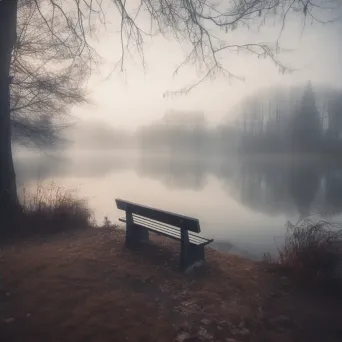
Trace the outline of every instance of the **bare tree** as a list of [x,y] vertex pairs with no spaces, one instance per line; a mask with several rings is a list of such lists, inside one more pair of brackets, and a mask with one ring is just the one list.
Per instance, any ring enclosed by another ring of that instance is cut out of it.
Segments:
[[10,225],[10,221],[12,217],[11,213],[18,205],[15,176],[12,154],[11,141],[10,104],[10,72],[11,56],[16,39],[16,25],[17,1],[1,0],[0,3],[0,218],[2,222],[1,228],[5,229]]
[[[331,11],[334,6],[339,6],[339,0],[244,0],[222,1],[216,5],[206,0],[143,0],[128,3],[127,0],[22,0],[21,5],[34,6],[43,23],[37,34],[36,44],[39,44],[39,34],[48,32],[52,40],[59,44],[58,55],[74,60],[77,64],[91,68],[95,57],[95,52],[89,42],[92,27],[100,22],[104,24],[106,19],[104,5],[111,4],[115,6],[120,21],[121,57],[118,65],[122,70],[126,55],[133,47],[138,50],[144,64],[143,42],[145,38],[156,33],[171,34],[180,42],[187,44],[189,51],[184,60],[174,72],[178,72],[187,63],[198,63],[203,73],[197,82],[184,88],[182,92],[187,93],[206,78],[215,76],[218,71],[230,77],[235,77],[234,73],[222,65],[220,55],[223,51],[234,52],[248,52],[260,57],[269,57],[283,73],[287,69],[277,57],[278,43],[273,47],[264,43],[254,43],[239,45],[228,43],[229,33],[241,26],[246,27],[259,20],[260,24],[272,15],[277,15],[282,22],[281,34],[285,26],[287,17],[293,12],[301,15],[304,19],[309,17],[314,20],[320,20],[315,13],[319,11]],[[0,0],[0,166],[0,201],[2,208],[16,206],[17,198],[11,148],[10,99],[9,86],[10,82],[11,58],[15,58],[15,50],[17,27],[18,0]],[[30,59],[27,59],[24,67],[31,70],[33,80],[38,72],[26,65],[30,63]],[[143,25],[140,16],[146,16],[150,25]],[[51,80],[47,82],[43,77],[43,89],[51,86]],[[76,64],[70,64],[70,72],[72,72]],[[30,105],[34,102],[34,94]]]
[[25,145],[51,146],[59,141],[61,129],[65,126],[64,122],[70,106],[81,103],[86,102],[85,94],[82,83],[90,71],[86,63],[75,58],[74,54],[65,49],[64,43],[59,41],[49,30],[34,1],[19,0],[18,5],[17,32],[17,40],[12,54],[11,69],[12,80],[11,85],[11,107],[12,141]]

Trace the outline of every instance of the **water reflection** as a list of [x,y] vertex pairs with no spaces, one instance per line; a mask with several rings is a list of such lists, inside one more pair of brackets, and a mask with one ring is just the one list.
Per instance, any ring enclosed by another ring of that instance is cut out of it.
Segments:
[[143,159],[138,165],[138,174],[157,179],[167,186],[173,188],[187,188],[200,191],[204,189],[210,175],[219,179],[228,196],[232,196],[245,206],[256,211],[272,216],[281,214],[288,215],[298,214],[299,218],[314,214],[318,214],[322,216],[336,214],[342,211],[342,170],[340,162],[328,162],[317,159],[305,159],[301,160],[288,158],[284,160],[264,159],[239,159],[233,158],[229,160],[180,160],[171,157],[157,160]]
[[21,156],[16,158],[17,177],[19,185],[24,185],[32,181],[48,179],[59,179],[67,177],[98,178],[111,174],[133,170],[142,179],[147,178],[159,181],[168,189],[179,190],[189,189],[195,191],[205,191],[211,177],[217,178],[228,197],[232,197],[244,206],[255,211],[271,216],[282,215],[296,215],[300,217],[315,213],[322,215],[341,213],[342,209],[342,166],[340,162],[330,162],[314,159],[296,159],[286,158],[281,160],[272,158],[265,158],[241,159],[236,157],[228,158],[177,158],[171,155],[165,156],[128,154],[120,155],[105,154],[97,155],[84,154],[65,157],[46,155],[25,157]]
[[208,170],[207,160],[195,158],[179,158],[169,157],[155,158],[150,155],[145,155],[140,157],[137,166],[137,172],[140,177],[148,177],[159,180],[167,187],[173,189],[180,189],[185,188],[193,190],[202,190],[205,186],[207,182]]
[[290,158],[283,161],[265,160],[258,161],[254,160],[248,160],[241,163],[237,175],[231,184],[235,190],[233,192],[243,204],[253,209],[270,215],[279,214],[291,215],[297,213],[299,218],[314,214],[318,214],[322,216],[337,214],[342,211],[342,171],[340,162],[329,162],[317,159],[292,160]]
[[40,180],[69,177],[83,177],[96,178],[103,177],[114,172],[120,172],[130,168],[134,168],[133,159],[120,154],[113,157],[112,155],[104,154],[87,154],[81,153],[83,154],[71,155],[62,155],[50,154],[22,156],[16,156],[15,161],[18,184],[23,185],[33,181]]
[[320,189],[320,174],[317,165],[309,163],[306,163],[298,165],[292,165],[289,171],[289,180],[285,180],[289,183],[290,195],[296,207],[298,212],[301,217],[308,216],[312,211],[316,209],[317,205],[314,201],[318,191],[324,191],[324,189]]

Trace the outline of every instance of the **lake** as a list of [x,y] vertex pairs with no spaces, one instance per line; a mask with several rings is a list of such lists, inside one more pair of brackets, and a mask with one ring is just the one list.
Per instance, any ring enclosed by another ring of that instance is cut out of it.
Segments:
[[87,197],[99,224],[106,216],[113,222],[117,222],[118,217],[122,215],[116,208],[114,198],[119,198],[170,211],[199,218],[203,235],[215,239],[214,248],[258,259],[266,252],[274,253],[283,242],[286,221],[297,222],[300,218],[310,215],[325,217],[338,222],[342,222],[342,165],[334,161],[323,161],[317,158],[301,157],[293,158],[289,157],[257,156],[246,158],[236,156],[224,157],[217,155],[194,157],[188,155],[178,156],[140,153],[135,151],[125,151],[119,152],[73,151],[63,155],[56,153],[41,154],[22,152],[15,153],[15,162],[19,189],[33,189],[38,181],[45,183],[55,182],[65,188],[77,189],[80,196]]

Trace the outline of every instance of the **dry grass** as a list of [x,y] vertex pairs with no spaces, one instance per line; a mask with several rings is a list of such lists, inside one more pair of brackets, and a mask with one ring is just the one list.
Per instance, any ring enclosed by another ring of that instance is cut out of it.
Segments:
[[[172,341],[183,336],[196,338],[192,341],[210,340],[221,341],[234,336],[241,341],[248,341],[250,336],[261,321],[261,307],[265,290],[264,279],[260,275],[263,271],[259,265],[238,257],[222,255],[212,250],[208,250],[207,268],[196,274],[186,276],[178,270],[179,254],[179,245],[157,236],[152,236],[154,242],[132,251],[125,248],[123,231],[110,229],[92,229],[84,231],[66,233],[52,238],[48,241],[25,243],[8,246],[2,250],[0,257],[0,267],[4,281],[4,291],[10,293],[8,299],[8,311],[0,316],[0,328],[15,341],[135,341]],[[2,320],[10,317],[15,319],[13,323],[4,324]]]
[[24,231],[28,234],[35,233],[52,233],[60,231],[75,229],[83,229],[94,226],[93,214],[89,207],[86,199],[78,197],[76,190],[71,190],[65,189],[53,183],[46,185],[38,183],[34,190],[28,189],[23,189],[22,210],[22,214],[19,218],[17,225],[20,232]]
[[295,279],[305,283],[326,284],[333,282],[337,279],[337,273],[342,264],[342,230],[341,225],[333,224],[326,221],[314,221],[307,218],[301,220],[295,224],[287,222],[286,227],[287,231],[283,247],[278,250],[278,255],[276,259],[270,260],[288,271]]
[[[0,341],[51,342],[64,341],[81,342],[96,341],[101,342],[120,341],[143,342],[156,341],[161,342],[230,341],[247,342],[340,341],[334,329],[342,325],[337,320],[342,316],[340,311],[334,312],[329,303],[328,310],[320,305],[316,309],[311,301],[309,305],[294,298],[291,291],[285,291],[283,285],[266,271],[262,265],[240,257],[220,253],[209,248],[206,252],[206,266],[192,275],[184,275],[178,270],[179,256],[179,244],[151,233],[151,242],[132,250],[124,247],[124,232],[117,229],[90,229],[80,231],[74,231],[0,247],[0,265],[3,287],[0,291]],[[321,329],[328,326],[321,320],[326,320],[334,325],[326,330]],[[320,330],[324,332],[323,337],[319,335]]]

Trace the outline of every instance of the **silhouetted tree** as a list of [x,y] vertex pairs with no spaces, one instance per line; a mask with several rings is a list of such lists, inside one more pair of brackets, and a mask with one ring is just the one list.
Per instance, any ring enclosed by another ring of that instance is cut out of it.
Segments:
[[319,188],[320,175],[317,169],[314,164],[307,163],[303,164],[295,165],[291,167],[290,181],[289,187],[291,196],[293,200],[296,205],[301,218],[308,217],[311,213],[311,206],[314,199]]
[[338,154],[342,152],[342,143],[341,139],[342,127],[342,93],[341,89],[318,86],[313,90],[311,85],[288,88],[284,87],[258,92],[253,97],[245,99],[234,109],[234,113],[237,117],[237,127],[241,133],[243,151],[251,153],[270,152],[283,153],[294,152],[314,152],[324,154],[328,152]]
[[50,31],[39,11],[34,1],[19,0],[18,4],[17,37],[12,55],[11,66],[11,74],[13,78],[11,84],[11,119],[13,132],[12,137],[13,141],[27,146],[31,144],[45,147],[53,145],[60,137],[60,132],[64,125],[68,108],[72,105],[86,102],[83,86],[83,81],[89,71],[84,61],[78,60],[73,52],[65,48],[64,42],[59,41]]
[[317,152],[317,148],[318,148],[321,141],[322,128],[322,124],[318,110],[317,110],[315,97],[311,83],[309,83],[304,91],[303,97],[302,98],[297,112],[294,116],[291,127],[291,136],[292,152]]
[[342,128],[342,94],[340,93],[335,93],[332,98],[328,106],[328,133],[329,137],[336,141],[340,139],[341,138]]

